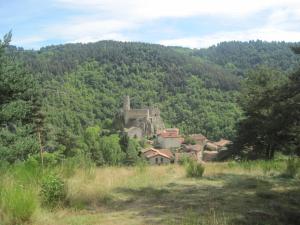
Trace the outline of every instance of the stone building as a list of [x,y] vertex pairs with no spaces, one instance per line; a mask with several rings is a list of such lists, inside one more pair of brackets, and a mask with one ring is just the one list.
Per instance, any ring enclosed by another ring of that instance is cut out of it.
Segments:
[[173,153],[168,149],[161,149],[150,148],[142,150],[142,157],[149,162],[150,165],[155,165],[168,164],[172,162],[174,158]]
[[[162,130],[164,129],[164,124],[160,116],[160,111],[158,108],[148,107],[150,108],[136,109],[131,109],[130,101],[130,97],[129,96],[125,96],[123,103],[123,114],[125,133],[126,131],[129,136],[143,137],[147,136],[150,137],[158,133]],[[130,129],[134,127],[136,129]]]
[[205,146],[204,147],[203,156],[203,160],[206,161],[213,161],[225,156],[228,155],[227,147],[230,143],[231,145],[231,141],[225,139],[221,139],[217,142],[207,142]]
[[177,128],[168,128],[164,130],[157,135],[156,144],[158,147],[166,149],[174,149],[179,148],[184,140],[179,134],[179,129]]
[[231,142],[231,141],[225,139],[221,139],[217,142],[214,142],[208,141],[205,146],[204,149],[205,150],[213,151],[217,151],[226,150],[227,148],[226,146],[232,143]]

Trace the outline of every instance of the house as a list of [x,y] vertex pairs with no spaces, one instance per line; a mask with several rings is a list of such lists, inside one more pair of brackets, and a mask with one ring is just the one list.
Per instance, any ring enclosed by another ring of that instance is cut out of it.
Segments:
[[217,142],[210,142],[210,141],[206,143],[204,150],[215,151],[225,150],[227,149],[226,146],[232,143],[231,142],[231,141],[225,139],[221,139]]
[[195,160],[199,162],[203,161],[202,160],[203,146],[201,145],[185,145],[183,144],[181,148],[175,154],[175,162],[177,163],[184,158],[190,158]]
[[184,140],[179,134],[179,129],[177,128],[167,128],[169,129],[165,129],[157,135],[156,141],[156,145],[164,149],[174,149],[179,148]]
[[219,152],[217,151],[203,151],[203,158],[202,156],[203,161],[208,162],[208,161],[212,161],[216,159],[217,159],[218,155]]
[[168,149],[162,149],[148,148],[143,150],[142,151],[142,157],[148,161],[150,163],[148,164],[155,165],[168,164],[172,162],[174,158],[173,153]]
[[227,145],[231,144],[231,141],[225,139],[221,139],[217,142],[209,142],[205,145],[203,153],[203,161],[212,161],[217,159],[221,157],[221,155],[226,155]]

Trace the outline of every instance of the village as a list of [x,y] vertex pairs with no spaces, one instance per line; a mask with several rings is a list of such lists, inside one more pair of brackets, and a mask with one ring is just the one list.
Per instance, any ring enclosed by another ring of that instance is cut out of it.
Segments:
[[131,109],[130,96],[125,96],[123,103],[123,110],[122,108],[124,123],[124,130],[130,138],[142,139],[147,137],[147,147],[141,150],[140,156],[152,165],[158,165],[183,162],[187,158],[194,160],[200,163],[222,159],[223,156],[226,155],[228,148],[227,146],[231,144],[231,141],[221,138],[218,142],[210,141],[208,138],[201,134],[192,134],[184,136],[180,134],[180,130],[177,128],[166,128],[160,115],[160,109],[151,107],[140,109]]

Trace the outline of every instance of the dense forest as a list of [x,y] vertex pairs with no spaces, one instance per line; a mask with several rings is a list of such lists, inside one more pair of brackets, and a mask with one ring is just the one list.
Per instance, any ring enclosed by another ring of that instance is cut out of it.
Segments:
[[[274,79],[287,86],[288,74],[295,71],[300,61],[290,48],[294,43],[253,41],[249,42],[227,42],[205,49],[195,50],[142,43],[133,43],[106,41],[84,44],[69,44],[45,47],[38,50],[26,50],[12,46],[8,46],[10,38],[8,34],[1,43],[2,58],[1,69],[1,90],[0,121],[2,125],[1,132],[1,157],[11,162],[37,152],[40,146],[49,151],[59,152],[65,156],[71,156],[80,152],[89,152],[98,164],[109,163],[116,164],[127,157],[132,158],[137,150],[137,144],[133,141],[125,146],[119,145],[120,141],[115,124],[124,95],[131,95],[134,108],[154,105],[160,108],[164,120],[168,127],[179,127],[182,134],[201,133],[211,139],[227,138],[234,140],[243,120],[248,116],[245,104],[247,98],[244,84],[255,70],[277,75]],[[35,138],[37,132],[39,139]],[[100,132],[102,137],[98,138]],[[101,153],[96,149],[101,149]]]

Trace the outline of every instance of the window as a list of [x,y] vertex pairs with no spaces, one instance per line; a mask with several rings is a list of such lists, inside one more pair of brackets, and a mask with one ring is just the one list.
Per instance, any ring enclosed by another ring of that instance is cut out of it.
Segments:
[[161,163],[163,163],[163,158],[161,156]]
[[158,158],[155,158],[155,162],[158,163]]

